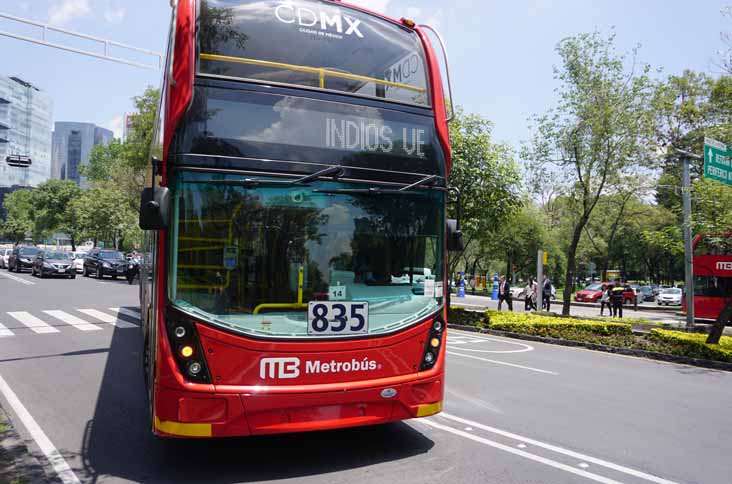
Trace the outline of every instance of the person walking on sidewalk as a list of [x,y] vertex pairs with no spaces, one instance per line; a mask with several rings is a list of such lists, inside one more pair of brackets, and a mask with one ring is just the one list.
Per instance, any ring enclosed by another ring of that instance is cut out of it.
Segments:
[[512,296],[510,290],[510,285],[507,280],[506,276],[501,276],[499,284],[499,292],[498,296],[499,300],[498,305],[498,310],[501,310],[502,302],[506,301],[509,311],[513,311],[512,304]]
[[534,280],[530,277],[527,282],[527,284],[524,290],[525,306],[525,311],[529,311],[536,308],[535,291],[536,289]]
[[612,289],[611,293],[612,295],[612,316],[622,318],[623,316],[623,310],[624,288],[622,284],[616,284]]
[[551,298],[552,290],[552,285],[551,281],[546,274],[543,275],[542,290],[542,297],[543,301],[542,303],[543,309],[545,308],[547,312],[550,311]]
[[605,307],[607,307],[608,312],[610,317],[612,315],[611,300],[611,289],[609,285],[602,285],[602,292],[600,300],[601,308],[600,315],[603,316]]

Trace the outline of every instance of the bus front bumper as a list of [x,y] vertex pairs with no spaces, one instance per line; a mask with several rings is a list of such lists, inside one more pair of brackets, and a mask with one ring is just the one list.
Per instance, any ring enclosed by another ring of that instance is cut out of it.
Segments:
[[378,424],[431,415],[441,412],[444,389],[443,375],[393,385],[336,392],[275,394],[265,392],[237,394],[207,394],[166,389],[162,392],[156,392],[154,427],[153,431],[156,435],[166,437],[225,437],[325,430]]

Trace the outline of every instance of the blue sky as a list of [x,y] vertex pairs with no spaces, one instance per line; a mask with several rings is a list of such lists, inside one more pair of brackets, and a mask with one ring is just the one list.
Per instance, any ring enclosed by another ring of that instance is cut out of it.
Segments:
[[[732,29],[732,19],[723,17],[720,12],[727,2],[719,0],[553,0],[482,0],[419,1],[415,0],[352,0],[396,17],[404,16],[435,25],[440,29],[449,49],[455,100],[468,111],[482,114],[495,124],[494,136],[517,146],[529,137],[527,118],[543,112],[555,103],[552,67],[559,62],[553,47],[564,37],[597,29],[607,33],[614,26],[619,49],[627,50],[641,43],[640,58],[666,73],[678,73],[687,68],[715,73],[713,62],[721,48],[720,31]],[[147,85],[159,86],[160,73],[95,59],[0,36],[0,75],[19,75],[49,92],[54,98],[54,119],[58,121],[87,121],[111,128],[120,133],[123,112],[132,110],[131,97],[142,92]],[[0,12],[50,23],[81,32],[160,52],[164,50],[170,12],[169,0],[1,0]],[[19,29],[0,19],[0,28],[31,36],[33,30]],[[85,49],[94,46],[90,43],[77,45]]]

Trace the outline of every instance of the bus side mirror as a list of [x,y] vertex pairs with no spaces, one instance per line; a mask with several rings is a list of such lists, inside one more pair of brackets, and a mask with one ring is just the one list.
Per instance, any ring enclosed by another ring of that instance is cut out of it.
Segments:
[[141,197],[139,225],[142,230],[159,230],[168,228],[170,216],[170,190],[166,187],[147,187],[142,190]]
[[447,250],[450,251],[455,252],[464,250],[464,246],[462,234],[458,227],[458,219],[447,219],[446,223],[447,233]]

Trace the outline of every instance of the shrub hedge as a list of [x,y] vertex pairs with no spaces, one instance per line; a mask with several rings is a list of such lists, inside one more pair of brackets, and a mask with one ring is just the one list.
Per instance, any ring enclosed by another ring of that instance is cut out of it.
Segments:
[[690,333],[653,328],[649,337],[658,341],[666,343],[669,347],[669,353],[693,358],[721,361],[732,362],[732,337],[724,336],[720,339],[720,345],[710,345],[705,343],[707,336],[706,334]]
[[487,325],[491,329],[547,337],[577,340],[583,340],[585,336],[632,336],[632,326],[627,323],[610,322],[570,318],[563,318],[527,313],[518,313],[489,310],[485,312]]

